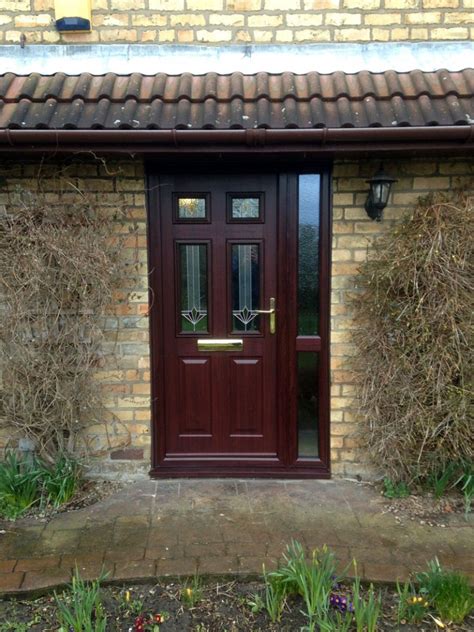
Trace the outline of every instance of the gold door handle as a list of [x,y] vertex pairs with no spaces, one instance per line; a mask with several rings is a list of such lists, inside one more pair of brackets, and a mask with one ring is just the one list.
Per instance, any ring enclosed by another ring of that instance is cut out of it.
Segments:
[[274,297],[269,298],[270,308],[267,310],[253,310],[259,314],[268,314],[270,318],[270,333],[275,335],[276,329],[276,301]]

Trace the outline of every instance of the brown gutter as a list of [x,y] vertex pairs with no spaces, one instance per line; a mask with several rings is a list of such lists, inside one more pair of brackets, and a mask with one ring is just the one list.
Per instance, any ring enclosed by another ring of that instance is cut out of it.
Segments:
[[314,151],[342,149],[341,145],[365,151],[371,147],[383,149],[382,145],[389,143],[414,146],[419,144],[432,143],[436,146],[455,145],[459,148],[474,142],[474,125],[379,128],[341,128],[287,129],[207,130],[132,130],[128,129],[110,130],[71,130],[67,129],[53,130],[36,129],[32,130],[5,129],[0,131],[0,151],[39,151],[103,149],[107,146],[107,151],[129,152],[132,146],[135,151],[147,152],[183,147],[219,145],[267,148],[280,145],[290,146],[294,145],[303,146]]

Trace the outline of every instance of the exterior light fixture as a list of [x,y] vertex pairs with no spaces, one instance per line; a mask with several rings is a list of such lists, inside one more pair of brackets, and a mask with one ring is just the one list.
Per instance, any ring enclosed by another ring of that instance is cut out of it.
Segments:
[[381,220],[383,211],[387,204],[392,184],[398,180],[387,175],[383,170],[383,166],[381,165],[379,170],[372,178],[366,181],[371,185],[365,205],[365,209],[369,217],[373,220],[380,222]]
[[89,32],[91,29],[91,0],[55,0],[55,7],[56,27],[59,32]]

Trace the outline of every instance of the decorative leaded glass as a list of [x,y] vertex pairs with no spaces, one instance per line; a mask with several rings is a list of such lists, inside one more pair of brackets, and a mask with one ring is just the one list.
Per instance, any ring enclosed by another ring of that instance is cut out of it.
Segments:
[[246,332],[259,330],[259,324],[260,318],[256,311],[259,307],[260,301],[260,275],[259,246],[255,244],[233,244],[232,249],[232,297],[233,331]]
[[204,244],[195,245],[179,244],[180,256],[181,287],[180,291],[181,305],[181,330],[183,333],[188,332],[207,332],[208,328],[208,299],[207,290],[208,286],[207,279],[207,246]]
[[232,219],[259,219],[260,215],[260,197],[232,197]]
[[178,219],[206,219],[206,197],[178,197]]

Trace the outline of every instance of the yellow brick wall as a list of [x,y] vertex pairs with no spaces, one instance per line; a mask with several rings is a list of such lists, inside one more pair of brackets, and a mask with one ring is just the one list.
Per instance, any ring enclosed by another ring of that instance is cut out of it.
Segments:
[[[474,163],[458,159],[424,159],[385,160],[384,168],[397,178],[382,223],[375,223],[368,218],[363,207],[367,193],[366,181],[377,169],[380,163],[363,160],[339,161],[333,167],[333,226],[331,316],[331,451],[332,471],[335,476],[373,475],[362,450],[358,449],[357,431],[360,427],[350,363],[354,350],[351,340],[352,321],[348,299],[355,286],[358,266],[366,259],[372,241],[400,219],[417,197],[434,190],[447,190],[463,183],[473,184]],[[89,429],[88,437],[97,455],[93,462],[93,474],[105,476],[121,476],[147,472],[150,465],[150,361],[149,357],[145,186],[143,162],[139,159],[133,161],[108,162],[107,167],[91,162],[76,167],[82,186],[95,196],[100,204],[111,209],[124,202],[139,227],[138,235],[131,240],[123,255],[128,258],[138,251],[141,271],[134,295],[128,304],[110,306],[110,318],[119,320],[118,335],[113,320],[105,341],[106,365],[98,370],[96,376],[101,383],[108,413],[105,419],[107,431],[102,423]],[[8,187],[11,191],[18,185],[28,186],[38,169],[34,164],[0,163],[0,174],[7,177]],[[0,207],[7,202],[6,190],[0,190]],[[0,436],[0,447],[4,446],[9,434],[3,431]]]
[[[123,257],[135,266],[138,259],[138,274],[132,288],[128,279],[124,278],[124,287],[116,291],[117,303],[108,308],[104,343],[102,347],[105,362],[96,370],[95,377],[100,383],[106,412],[102,422],[87,428],[86,437],[92,459],[92,472],[99,475],[130,476],[136,472],[142,475],[150,469],[150,365],[148,307],[148,276],[144,168],[142,159],[134,161],[91,161],[67,167],[68,178],[77,178],[78,188],[87,192],[104,212],[114,216],[118,207],[126,207],[130,222],[137,224],[138,230],[126,238]],[[49,170],[56,171],[59,163],[45,161],[40,168],[38,162],[17,163],[0,158],[0,175],[7,180],[0,188],[0,208],[12,202],[12,195],[18,187],[35,190],[39,168],[45,179]],[[15,443],[15,438],[8,428],[0,431],[0,449]],[[41,183],[51,202],[57,202],[58,196],[53,187],[48,191],[48,179]],[[128,225],[117,224],[117,230],[128,232]],[[128,291],[132,292],[127,303],[122,301]]]
[[474,162],[460,159],[423,159],[384,160],[384,169],[399,180],[393,186],[390,199],[382,222],[378,223],[369,219],[364,209],[368,186],[365,181],[377,171],[379,163],[365,160],[336,162],[333,173],[333,225],[331,319],[331,450],[332,470],[335,475],[373,475],[362,452],[357,446],[360,441],[357,431],[359,420],[350,363],[354,350],[351,338],[352,321],[349,298],[357,283],[357,270],[361,262],[365,261],[372,241],[383,234],[395,223],[399,221],[418,198],[433,191],[446,191],[461,185],[474,186]]
[[467,40],[474,37],[474,16],[472,0],[93,0],[92,29],[91,33],[59,34],[54,26],[54,0],[0,0],[0,44],[16,44],[24,34],[27,44],[76,43],[130,43],[239,44],[335,42],[368,42],[446,40]]

